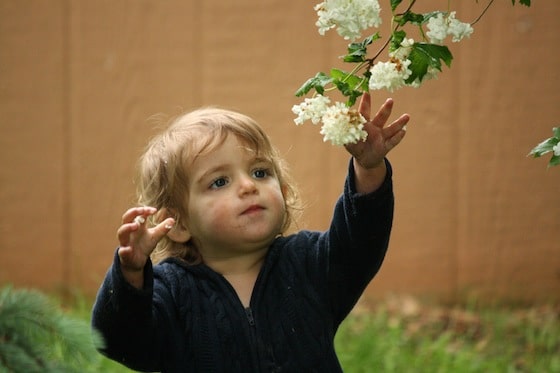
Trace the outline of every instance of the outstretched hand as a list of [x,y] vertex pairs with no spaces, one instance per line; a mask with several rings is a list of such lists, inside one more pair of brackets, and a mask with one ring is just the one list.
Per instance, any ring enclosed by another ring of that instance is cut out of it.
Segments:
[[137,207],[129,209],[125,212],[122,218],[122,224],[117,232],[119,247],[118,253],[123,274],[129,283],[139,288],[143,285],[143,269],[150,255],[155,248],[157,243],[166,235],[173,226],[175,222],[173,218],[167,218],[152,228],[148,228],[145,223],[146,219],[157,212],[157,209],[150,207]]
[[387,125],[386,124],[391,114],[393,106],[393,100],[388,98],[371,120],[371,98],[369,93],[365,93],[360,100],[359,111],[367,121],[364,125],[364,129],[368,135],[366,140],[353,144],[346,145],[346,149],[353,157],[356,189],[358,193],[369,193],[375,191],[383,182],[386,176],[386,169],[384,161],[385,156],[396,146],[397,146],[406,134],[405,127],[410,118],[408,114],[404,114],[394,121]]
[[408,114],[404,114],[394,121],[387,125],[386,124],[391,114],[393,107],[393,99],[387,99],[381,106],[375,115],[371,120],[371,98],[368,92],[362,96],[359,106],[359,111],[367,121],[364,125],[364,129],[368,134],[366,140],[353,144],[346,145],[347,151],[352,155],[359,165],[365,169],[371,169],[380,165],[383,161],[385,156],[397,145],[398,145],[405,135],[405,126],[408,122],[410,118]]

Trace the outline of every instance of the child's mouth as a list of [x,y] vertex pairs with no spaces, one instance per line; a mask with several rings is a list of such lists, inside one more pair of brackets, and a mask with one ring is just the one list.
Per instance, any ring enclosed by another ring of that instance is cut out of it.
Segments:
[[262,206],[258,205],[251,205],[245,210],[244,210],[242,214],[250,214],[264,210],[264,209]]

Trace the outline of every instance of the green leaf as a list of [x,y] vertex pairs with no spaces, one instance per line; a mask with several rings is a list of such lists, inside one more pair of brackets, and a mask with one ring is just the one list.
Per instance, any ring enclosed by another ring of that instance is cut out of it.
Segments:
[[[533,148],[528,155],[536,158],[553,151],[554,146],[560,143],[560,127],[554,127],[552,130],[553,136],[543,141]],[[553,154],[549,162],[548,167],[560,165],[560,156]]]
[[369,36],[365,38],[362,42],[356,43],[352,43],[348,45],[347,55],[343,56],[343,62],[364,62],[366,58],[367,54],[367,47],[374,41],[380,39],[379,32]]
[[360,97],[363,93],[359,91],[352,91],[352,94],[348,96],[348,99],[346,103],[346,106],[350,107],[354,105],[358,97]]
[[529,155],[530,155],[536,158],[541,156],[552,151],[554,146],[560,142],[560,139],[553,137],[552,137],[545,140],[540,143],[530,151]]
[[331,71],[331,78],[333,79],[333,83],[338,80],[345,81],[352,90],[360,90],[364,92],[368,90],[368,81],[367,77],[360,77],[349,73],[339,69],[333,68]]
[[355,75],[351,74],[339,69],[331,69],[331,76],[333,85],[335,85],[342,95],[348,97],[347,106],[352,106],[355,102],[357,98],[363,94],[368,88],[367,81],[366,77],[361,78]]
[[334,81],[333,83],[337,88],[344,96],[348,97],[347,106],[352,106],[355,102],[356,98],[360,96],[362,92],[356,90],[352,90],[349,85],[348,83],[341,81]]
[[304,95],[308,93],[311,89],[315,89],[319,94],[323,94],[325,86],[332,82],[331,78],[324,73],[319,71],[314,77],[310,78],[296,91],[295,96],[299,97]]
[[406,36],[406,32],[401,30],[397,30],[399,31],[394,31],[391,36],[390,47],[390,51],[394,51],[398,49]]
[[421,81],[426,74],[429,67],[435,68],[442,72],[442,67],[441,60],[449,67],[450,67],[453,57],[450,51],[446,46],[424,43],[415,43],[412,48],[408,58],[411,62],[409,68],[412,72],[407,81],[407,83],[413,83],[417,78]]
[[[530,7],[531,3],[531,0],[518,0],[519,3],[528,7]],[[515,5],[515,0],[512,0],[512,5]]]
[[344,62],[355,63],[364,62],[367,55],[367,49],[363,50],[357,49],[352,52],[342,57]]
[[556,166],[560,165],[560,156],[554,155],[553,155],[550,160],[548,164],[548,167]]
[[407,23],[409,22],[416,25],[421,25],[424,21],[424,15],[411,12],[412,11],[408,11],[401,15],[399,15],[394,17],[394,20],[398,25],[403,26]]
[[334,68],[330,70],[330,75],[333,80],[344,80],[348,74],[342,70]]
[[392,11],[396,11],[395,10],[402,1],[403,0],[391,0],[390,3],[391,3],[391,7]]

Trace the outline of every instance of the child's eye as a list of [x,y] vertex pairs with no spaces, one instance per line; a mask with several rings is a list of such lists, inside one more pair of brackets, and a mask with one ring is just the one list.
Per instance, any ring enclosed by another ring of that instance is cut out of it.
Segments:
[[224,177],[221,177],[216,179],[210,184],[210,188],[213,189],[217,189],[225,186],[228,184],[228,180]]
[[257,169],[253,171],[253,176],[258,179],[266,178],[266,177],[271,175],[271,173],[269,169]]

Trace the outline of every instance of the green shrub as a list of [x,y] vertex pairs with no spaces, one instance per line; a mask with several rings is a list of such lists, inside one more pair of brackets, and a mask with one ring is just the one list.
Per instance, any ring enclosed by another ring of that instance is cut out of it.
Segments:
[[101,342],[99,338],[93,335],[88,322],[65,314],[50,298],[37,291],[31,290],[17,290],[8,285],[0,290],[0,372],[30,373],[37,372],[93,372],[96,363],[99,359],[99,355],[95,348],[96,343]]

